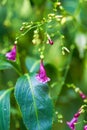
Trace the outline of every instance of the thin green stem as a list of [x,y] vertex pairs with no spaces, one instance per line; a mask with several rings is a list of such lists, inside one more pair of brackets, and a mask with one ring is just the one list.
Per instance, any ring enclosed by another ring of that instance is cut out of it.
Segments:
[[[62,89],[61,85],[62,86],[63,86],[65,82],[69,69],[72,58],[74,47],[75,46],[71,46],[71,49],[68,60],[66,67],[66,69],[64,75],[60,84],[60,88]],[[61,91],[61,90],[60,89],[60,91]]]
[[39,27],[43,25],[43,24],[44,23],[33,26],[30,28],[29,28],[23,33],[17,37],[16,36],[16,40],[17,40],[25,35],[31,30],[35,28]]
[[17,72],[20,77],[22,74],[14,65],[13,67],[16,72]]
[[11,91],[14,90],[14,87],[12,87],[7,90],[7,91]]
[[66,69],[61,83],[62,87],[64,84],[67,76],[68,70],[69,72],[70,65],[72,58],[72,53],[73,55],[74,46],[71,50],[68,60],[66,67]]

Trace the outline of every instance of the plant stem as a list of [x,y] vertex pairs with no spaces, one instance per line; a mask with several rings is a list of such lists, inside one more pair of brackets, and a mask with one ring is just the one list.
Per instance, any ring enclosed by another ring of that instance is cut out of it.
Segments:
[[[64,75],[60,84],[60,89],[61,87],[60,92],[62,89],[63,84],[64,85],[66,79],[70,66],[70,65],[72,58],[74,48],[75,47],[71,45],[71,49],[68,60],[66,68]],[[58,96],[59,96],[59,95],[58,94]],[[57,100],[56,99],[56,101],[57,101]]]
[[28,33],[29,31],[37,27],[39,27],[43,25],[43,24],[44,23],[33,26],[32,27],[27,29],[27,31],[26,31],[17,37],[16,36],[16,40],[17,40]]
[[13,67],[16,72],[17,72],[20,77],[22,74],[14,65]]

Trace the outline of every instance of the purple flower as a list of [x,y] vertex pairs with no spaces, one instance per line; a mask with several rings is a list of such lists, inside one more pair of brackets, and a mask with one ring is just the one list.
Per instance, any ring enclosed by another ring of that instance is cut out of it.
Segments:
[[49,79],[51,78],[47,77],[45,69],[43,64],[43,60],[41,60],[39,73],[36,75],[36,78],[40,81],[38,82],[45,83],[49,81],[51,80]]
[[79,93],[82,99],[86,99],[87,97],[84,93],[81,92]]
[[50,45],[53,45],[55,43],[50,39],[48,39]]
[[15,43],[11,51],[7,53],[6,54],[6,58],[9,60],[15,61],[16,59],[16,45]]
[[68,121],[67,124],[71,130],[75,130],[75,123],[77,123],[78,119],[79,115],[80,117],[80,112],[77,112],[69,123]]
[[85,125],[84,128],[84,130],[87,130],[87,125]]

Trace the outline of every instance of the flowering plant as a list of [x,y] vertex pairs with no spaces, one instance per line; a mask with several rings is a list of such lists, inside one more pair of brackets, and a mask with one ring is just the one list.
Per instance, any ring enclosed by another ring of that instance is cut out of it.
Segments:
[[[87,11],[86,4],[86,0],[81,0],[77,1],[71,0],[53,0],[55,1],[49,0],[21,0],[21,2],[16,0],[15,1],[7,0],[2,0],[0,3],[0,27],[1,25],[0,38],[0,130],[58,130],[56,129],[63,130],[87,130],[87,120],[86,116],[87,112],[87,94],[86,90],[87,86],[87,37],[86,39],[87,31],[86,29],[87,21],[85,12]],[[12,9],[12,4],[14,6]]]

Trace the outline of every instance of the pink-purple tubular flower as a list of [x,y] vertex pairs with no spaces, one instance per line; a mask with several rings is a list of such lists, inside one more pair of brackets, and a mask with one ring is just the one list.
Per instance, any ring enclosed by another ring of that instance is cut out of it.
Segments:
[[16,45],[15,43],[11,51],[7,53],[6,54],[6,58],[9,60],[15,61],[16,59]]
[[44,83],[48,82],[49,80],[50,82],[50,78],[48,77],[47,77],[45,69],[43,64],[43,60],[41,60],[39,73],[36,75],[36,79],[37,78],[39,82]]
[[80,117],[80,112],[77,112],[69,123],[68,121],[67,124],[71,130],[75,130],[75,123],[77,123],[78,119],[79,115]]
[[79,93],[81,98],[84,99],[86,99],[87,97],[84,93],[81,92]]
[[87,130],[87,125],[85,125],[84,128],[84,130]]
[[49,44],[52,45],[55,43],[50,39],[49,40]]

